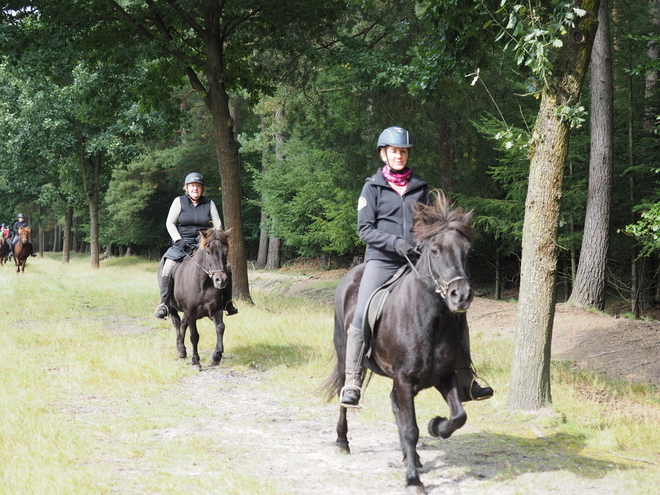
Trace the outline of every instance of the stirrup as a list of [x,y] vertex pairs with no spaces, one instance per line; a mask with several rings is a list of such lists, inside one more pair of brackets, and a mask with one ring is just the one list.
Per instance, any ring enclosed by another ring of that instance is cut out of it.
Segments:
[[[344,385],[340,391],[340,407],[349,408],[360,409],[362,406],[361,401],[362,403],[362,390],[360,386],[354,385]],[[348,404],[341,402],[341,399],[346,391],[350,391],[352,390],[358,393],[358,404]]]
[[[167,319],[169,315],[169,308],[166,304],[162,303],[158,305],[154,313],[154,315],[155,317],[160,319],[167,320]],[[165,316],[157,316],[158,311],[162,308],[160,307],[164,307],[165,309]]]
[[482,389],[490,388],[492,392],[493,389],[485,379],[482,379],[486,386],[484,387],[478,384],[476,380],[478,376],[475,369],[473,377],[471,381],[468,389],[469,395],[471,400],[476,401],[486,400],[493,397],[494,392],[489,395],[476,398],[472,395],[472,389],[475,383]]

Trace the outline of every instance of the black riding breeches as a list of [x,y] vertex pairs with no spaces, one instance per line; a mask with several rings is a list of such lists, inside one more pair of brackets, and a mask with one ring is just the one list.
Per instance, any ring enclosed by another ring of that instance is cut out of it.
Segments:
[[402,264],[398,262],[375,260],[368,260],[366,264],[360,284],[354,317],[351,324],[357,328],[362,329],[364,313],[367,304],[374,291],[375,291],[386,282],[401,268]]

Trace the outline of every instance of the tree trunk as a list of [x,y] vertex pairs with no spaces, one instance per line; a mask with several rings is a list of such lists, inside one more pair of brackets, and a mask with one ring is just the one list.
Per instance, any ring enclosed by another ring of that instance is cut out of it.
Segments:
[[40,257],[44,257],[43,256],[45,249],[45,233],[43,227],[41,205],[39,205],[38,210],[39,214],[38,227],[38,244],[39,242],[38,248]]
[[270,238],[269,243],[268,256],[266,266],[266,270],[275,270],[280,268],[281,252],[281,242],[280,238]]
[[[267,264],[268,251],[269,239],[267,226],[268,218],[266,214],[262,210],[260,221],[260,233],[258,253],[257,260],[257,268],[261,269]],[[262,199],[263,202],[263,196]]]
[[90,223],[89,222],[90,234],[90,240],[89,244],[90,252],[90,260],[92,268],[100,268],[99,224],[99,210],[100,188],[99,180],[101,163],[102,159],[98,154],[88,159],[90,165],[91,177],[91,187],[86,193],[88,202]]
[[99,182],[100,168],[102,159],[100,155],[95,155],[88,158],[85,155],[85,145],[83,136],[78,136],[79,156],[83,186],[83,190],[87,200],[89,210],[90,246],[90,258],[92,268],[100,268],[98,237],[99,233],[99,218],[98,214],[99,206],[100,186]]
[[71,245],[76,242],[72,237],[73,211],[73,207],[67,206],[65,218],[64,233],[63,240],[62,259],[62,263],[66,264],[70,262],[70,253]]
[[212,132],[219,166],[219,170],[222,186],[222,207],[225,224],[224,229],[233,229],[231,234],[228,257],[232,269],[234,297],[251,302],[247,270],[247,260],[241,210],[241,192],[239,146],[234,137],[233,124],[229,108],[229,98],[223,82],[214,77],[214,71],[209,69],[207,91],[203,99],[213,119]]
[[[267,226],[268,218],[262,207],[266,202],[266,194],[261,195],[262,208],[260,222],[260,235],[257,262],[257,267],[262,268],[266,266],[268,254],[268,230]],[[262,150],[262,174],[265,174],[267,167],[268,147],[265,143]],[[261,132],[264,139],[266,135],[266,125],[263,113],[260,116]]]
[[583,239],[578,269],[569,304],[586,309],[593,308],[603,310],[605,305],[607,266],[607,255],[609,247],[609,240],[613,171],[613,90],[612,63],[607,0],[601,0],[598,16],[599,24],[596,34],[591,60],[591,96],[592,96],[590,121],[591,131],[591,149],[588,191]]
[[501,255],[499,251],[495,251],[495,290],[494,299],[499,300],[502,298],[502,283],[501,260]]
[[[646,72],[645,81],[645,101],[644,122],[643,127],[646,132],[652,131],[656,125],[657,109],[655,103],[655,96],[657,91],[658,77],[658,71],[654,70],[650,70]],[[660,25],[660,0],[649,0],[649,21],[653,29],[649,34],[651,39],[647,43],[647,57],[651,63],[656,63],[660,57],[660,45],[657,41],[658,32],[657,30]]]
[[570,135],[570,124],[559,117],[559,110],[564,105],[575,105],[579,98],[587,69],[597,24],[598,1],[586,0],[577,4],[587,12],[563,38],[563,47],[557,51],[553,66],[554,70],[542,92],[540,107],[532,135],[529,183],[526,201],[523,231],[520,292],[516,325],[514,357],[510,381],[508,406],[517,409],[536,410],[551,403],[550,374],[550,355],[552,328],[554,315],[557,262],[557,242],[564,171]]

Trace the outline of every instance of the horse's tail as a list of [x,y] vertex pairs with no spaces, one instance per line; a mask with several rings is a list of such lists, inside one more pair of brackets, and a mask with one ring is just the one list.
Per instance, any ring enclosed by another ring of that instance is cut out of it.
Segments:
[[328,403],[338,396],[344,383],[344,377],[342,373],[344,368],[346,341],[346,334],[342,318],[343,313],[341,309],[341,305],[335,300],[334,336],[335,364],[333,371],[329,377],[324,381],[320,387],[320,391],[325,397]]
[[320,387],[320,392],[324,397],[327,403],[329,403],[338,397],[341,388],[341,384],[339,370],[339,362],[337,358],[332,374],[324,381]]

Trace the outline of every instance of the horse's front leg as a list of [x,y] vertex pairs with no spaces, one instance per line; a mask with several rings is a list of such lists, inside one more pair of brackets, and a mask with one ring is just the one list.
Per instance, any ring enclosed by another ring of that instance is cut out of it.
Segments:
[[217,339],[216,342],[216,346],[210,360],[211,365],[217,365],[220,363],[224,351],[223,340],[225,325],[223,321],[223,310],[219,310],[214,313],[213,318],[211,318],[215,325],[216,335]]
[[177,311],[169,307],[170,317],[173,325],[176,332],[176,344],[179,358],[184,359],[187,357],[187,353],[184,340],[187,327],[187,325],[182,325],[182,321]]
[[428,430],[430,435],[436,437],[449,438],[455,431],[463,426],[467,419],[467,415],[465,411],[458,395],[458,382],[455,372],[442,379],[436,387],[442,395],[450,408],[450,418],[438,417],[432,419],[428,425]]
[[198,349],[199,335],[196,324],[196,319],[188,315],[184,315],[184,325],[187,321],[190,329],[190,339],[192,346],[192,366],[195,367],[201,371],[200,356],[199,358]]
[[416,446],[419,438],[419,429],[416,420],[413,389],[412,385],[408,382],[399,378],[394,378],[394,386],[390,396],[391,398],[392,408],[397,424],[399,432],[401,446],[406,467],[406,480],[407,494],[425,494],[425,489],[419,477],[418,469],[422,465],[418,454],[416,450]]

